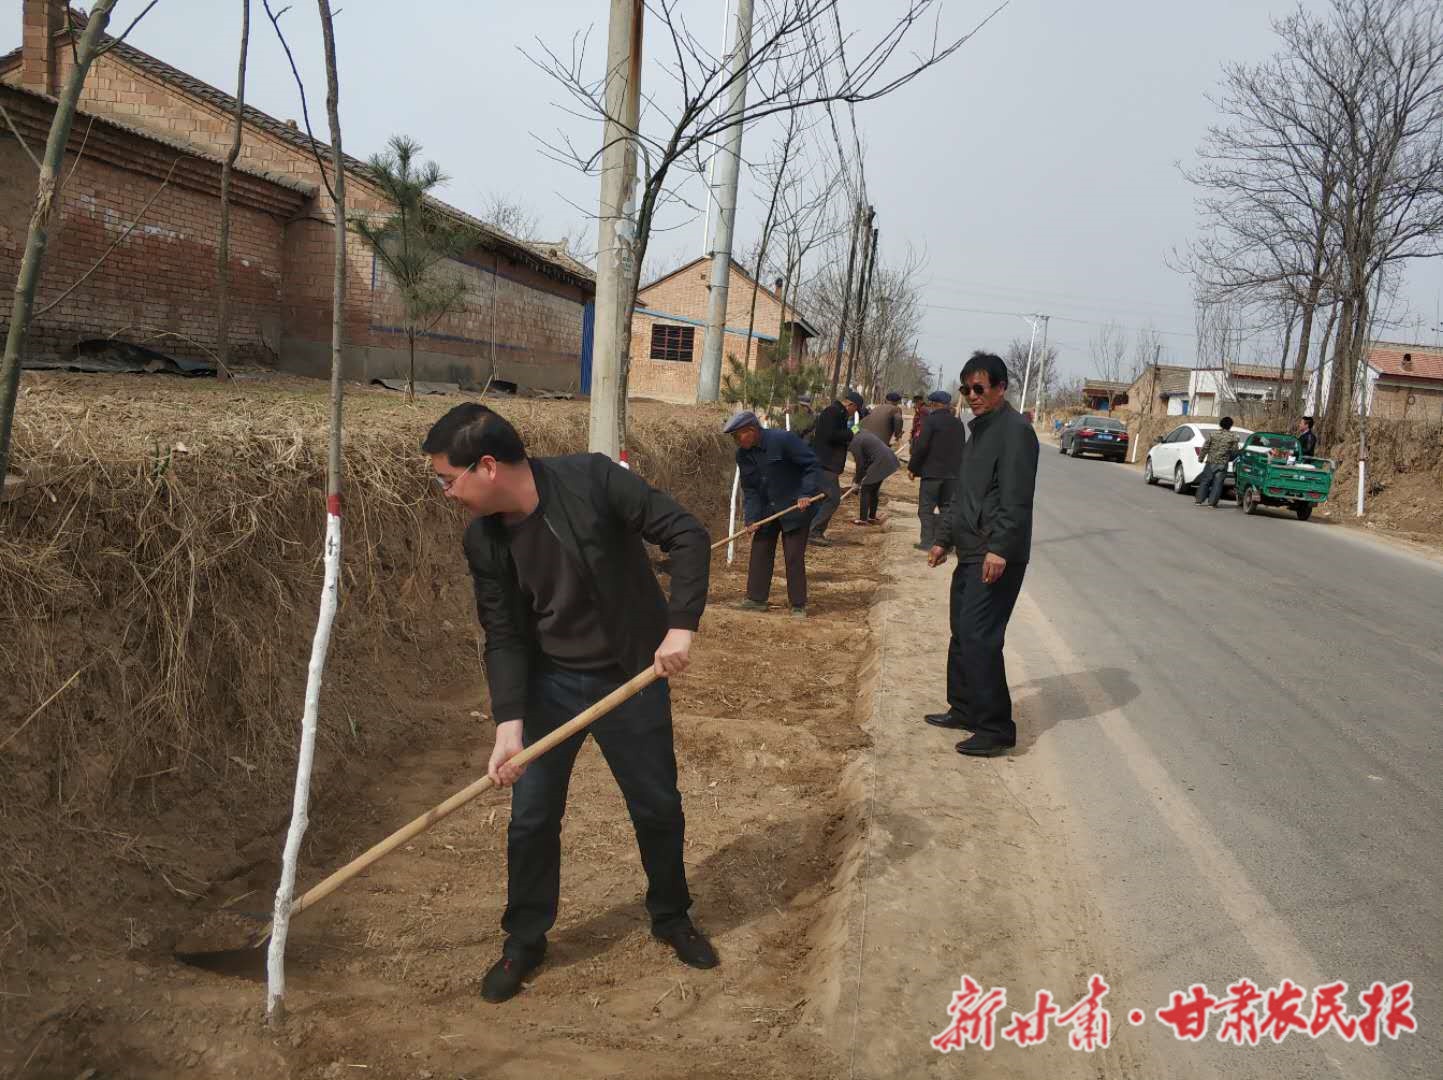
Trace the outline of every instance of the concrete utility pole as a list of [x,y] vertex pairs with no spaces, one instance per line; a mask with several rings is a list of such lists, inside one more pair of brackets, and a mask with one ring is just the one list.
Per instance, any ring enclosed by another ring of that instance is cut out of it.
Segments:
[[625,433],[629,308],[635,304],[635,135],[639,122],[640,81],[644,0],[611,0],[605,95],[606,120],[604,126],[598,238],[596,313],[593,351],[589,449],[619,460]]
[[1025,411],[1035,345],[1038,326],[1037,320],[1041,317],[1036,315],[1028,318],[1031,328],[1028,353],[1025,365],[1024,380],[1019,405],[1020,411]]
[[[706,207],[703,228],[702,256],[708,256],[712,253],[711,240],[711,231],[718,151],[713,140],[713,152],[709,163],[706,190]],[[723,5],[724,9],[720,40],[720,48],[725,50],[731,11],[731,1],[727,0]]]
[[707,322],[697,395],[699,401],[715,401],[719,398],[739,174],[740,155],[751,48],[753,0],[738,0],[734,46],[731,58],[728,116],[730,120],[719,165],[721,176],[715,240],[713,246],[711,279]]
[[875,262],[877,244],[879,237],[879,229],[872,226],[875,216],[875,209],[869,207],[866,234],[864,238],[866,245],[866,268],[862,281],[858,308],[856,333],[848,351],[848,358],[846,380],[848,387],[852,386],[856,361],[862,346],[870,299],[870,292]]
[[[1048,354],[1047,347],[1048,330],[1050,315],[1043,314],[1039,316],[1043,323],[1042,346],[1040,356],[1036,402],[1034,417],[1040,415],[1042,403],[1042,397],[1045,386],[1046,367]],[[1024,398],[1024,411],[1025,409],[1025,396]]]
[[838,393],[838,386],[841,375],[841,364],[848,323],[851,312],[851,306],[858,240],[861,233],[863,206],[859,201],[855,209],[852,236],[847,267],[842,310],[838,330],[838,335],[830,391],[830,396],[835,399]]

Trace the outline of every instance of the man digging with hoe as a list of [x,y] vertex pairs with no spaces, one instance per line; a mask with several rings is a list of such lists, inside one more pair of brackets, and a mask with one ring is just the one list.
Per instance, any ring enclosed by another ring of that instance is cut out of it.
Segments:
[[[683,865],[684,817],[677,779],[668,683],[664,679],[687,669],[691,642],[706,603],[710,555],[708,534],[701,523],[665,494],[599,453],[529,459],[519,434],[504,418],[477,403],[450,409],[422,441],[443,492],[472,513],[462,544],[474,581],[479,619],[485,631],[485,665],[497,729],[487,773],[498,786],[514,786],[507,842],[508,900],[501,924],[507,936],[501,956],[482,979],[481,997],[496,1004],[513,997],[546,954],[546,935],[557,917],[560,886],[560,833],[572,768],[587,734],[594,735],[628,805],[648,883],[646,902],[654,936],[672,946],[683,963],[702,969],[715,967],[719,958],[688,917],[691,901]],[[527,766],[508,764],[512,757],[653,664],[663,678]],[[642,541],[658,545],[671,558],[671,601],[667,601],[652,570]]]

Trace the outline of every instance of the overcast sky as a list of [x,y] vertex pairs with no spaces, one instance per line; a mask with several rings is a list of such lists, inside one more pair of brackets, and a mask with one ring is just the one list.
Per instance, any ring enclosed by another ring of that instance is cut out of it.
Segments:
[[[1064,372],[1087,372],[1093,324],[1110,321],[1162,330],[1173,362],[1192,363],[1194,318],[1188,279],[1169,268],[1169,253],[1184,246],[1196,227],[1191,189],[1179,174],[1214,115],[1206,96],[1226,60],[1259,59],[1273,49],[1268,16],[1287,10],[1285,0],[1015,0],[944,65],[883,100],[858,107],[867,179],[885,254],[897,257],[909,244],[925,255],[927,320],[920,351],[950,369],[977,346],[1000,350],[1029,325],[1011,312],[1048,312]],[[563,127],[582,144],[600,135],[556,109],[560,90],[520,53],[540,39],[569,54],[572,34],[592,26],[591,67],[599,71],[605,43],[606,0],[481,0],[445,4],[339,0],[337,21],[343,129],[347,151],[365,158],[396,132],[414,136],[453,179],[441,197],[474,212],[492,191],[527,205],[553,236],[595,227],[581,216],[597,204],[597,183],[546,158],[533,135]],[[129,39],[137,46],[229,92],[234,88],[240,0],[161,0]],[[299,118],[298,92],[259,0],[254,0],[248,102],[276,116]],[[1443,294],[1443,259],[1413,266],[1387,336],[1433,343]],[[318,135],[324,138],[324,84],[315,4],[302,0],[281,20],[300,62]],[[653,247],[662,265],[673,266],[702,253],[702,224],[674,211]],[[843,24],[875,35],[899,0],[842,0]],[[986,0],[945,0],[942,30],[961,34],[996,5]],[[695,30],[720,45],[723,0],[686,0]],[[753,242],[765,208],[756,192],[743,189],[737,248]],[[749,131],[744,152],[762,153],[770,134]],[[123,0],[114,21],[124,26],[142,4]],[[6,36],[18,41],[18,3]],[[658,49],[664,40],[653,32],[647,48]]]

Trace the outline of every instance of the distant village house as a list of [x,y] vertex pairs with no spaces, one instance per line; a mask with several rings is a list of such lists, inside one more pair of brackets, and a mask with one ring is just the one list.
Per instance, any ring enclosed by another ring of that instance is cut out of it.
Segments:
[[[696,402],[710,291],[711,258],[698,258],[639,288],[633,317],[629,394],[681,403]],[[724,378],[728,371],[727,357],[745,358],[747,368],[754,371],[760,363],[779,361],[794,367],[803,361],[808,343],[818,332],[790,303],[784,312],[780,294],[760,284],[733,260],[729,280],[722,372]],[[748,349],[748,330],[754,286],[757,302]],[[786,341],[786,357],[775,356],[778,341]]]

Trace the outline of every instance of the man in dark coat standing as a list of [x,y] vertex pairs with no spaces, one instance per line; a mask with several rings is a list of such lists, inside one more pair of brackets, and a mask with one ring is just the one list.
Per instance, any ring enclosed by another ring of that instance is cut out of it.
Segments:
[[840,477],[845,467],[849,443],[853,436],[849,422],[862,406],[862,400],[856,392],[850,390],[842,400],[832,402],[817,415],[812,444],[822,471],[822,491],[828,496],[816,512],[810,531],[810,543],[820,546],[829,546],[831,542],[825,538],[825,531],[840,502],[841,494]]
[[[497,413],[474,402],[454,407],[435,423],[422,443],[442,492],[471,513],[463,541],[485,638],[485,671],[497,730],[487,772],[498,786],[513,786],[507,842],[507,904],[501,925],[507,936],[501,956],[482,979],[481,997],[496,1004],[514,996],[543,958],[560,899],[561,828],[573,764],[586,738],[595,737],[627,803],[648,884],[645,900],[653,935],[671,945],[683,962],[698,969],[717,966],[717,954],[692,923],[683,854],[685,825],[674,750],[668,678],[688,668],[690,643],[706,603],[710,557],[709,537],[701,522],[665,494],[599,453],[532,459],[515,429]],[[663,678],[526,766],[510,760],[649,666]],[[652,569],[645,543],[658,545],[672,561],[670,598],[664,594]]]
[[[762,611],[766,608],[772,581],[778,537],[782,541],[791,616],[805,619],[807,599],[805,556],[808,536],[809,506],[821,491],[822,473],[814,452],[793,433],[780,429],[763,429],[754,412],[746,411],[735,414],[724,424],[723,432],[732,435],[738,446],[736,457],[744,499],[744,518],[752,537],[746,596],[737,606],[744,610]],[[768,524],[758,525],[762,520],[800,503],[800,508]]]
[[975,734],[956,745],[957,752],[972,756],[996,756],[1016,745],[1016,732],[1003,655],[1006,628],[1018,596],[1030,555],[1033,507],[1039,445],[1031,424],[1005,400],[1009,374],[1002,360],[993,354],[975,352],[962,371],[962,386],[974,418],[964,448],[951,510],[939,519],[928,562],[935,568],[954,550],[959,560],[951,584],[951,632],[947,668],[948,712],[926,716],[927,722],[939,727],[970,730]]
[[956,487],[956,480],[966,439],[966,428],[951,409],[951,395],[939,389],[928,396],[929,409],[914,445],[908,467],[911,475],[919,479],[920,550],[930,550],[933,545],[938,513],[945,516],[949,511]]

